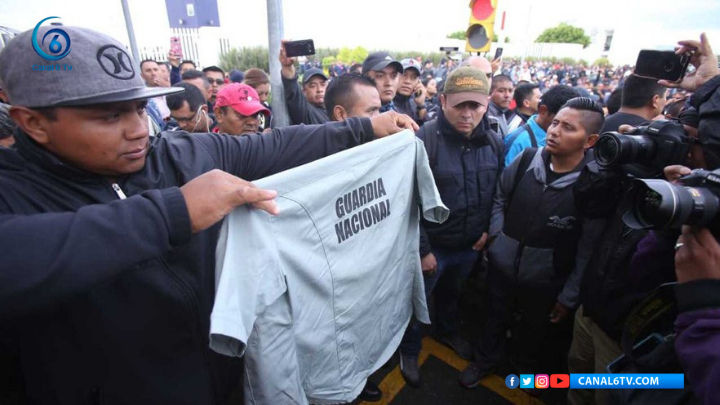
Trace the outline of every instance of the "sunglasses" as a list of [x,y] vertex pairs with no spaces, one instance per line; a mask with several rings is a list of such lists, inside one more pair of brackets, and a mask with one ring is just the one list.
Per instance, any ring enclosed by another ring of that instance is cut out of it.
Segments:
[[212,85],[213,83],[218,85],[222,85],[226,82],[222,79],[208,79],[209,83]]

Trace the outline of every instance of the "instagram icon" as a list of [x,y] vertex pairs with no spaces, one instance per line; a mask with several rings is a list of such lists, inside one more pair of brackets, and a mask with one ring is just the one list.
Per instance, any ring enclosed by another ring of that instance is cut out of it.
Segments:
[[549,387],[549,376],[545,374],[539,374],[535,375],[535,388],[541,389],[545,389]]

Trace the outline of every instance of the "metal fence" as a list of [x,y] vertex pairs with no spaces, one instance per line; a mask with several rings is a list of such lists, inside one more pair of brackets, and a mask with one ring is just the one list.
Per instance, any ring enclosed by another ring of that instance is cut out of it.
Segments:
[[[204,66],[203,61],[200,60],[200,53],[198,48],[200,41],[200,34],[198,29],[180,28],[173,28],[171,31],[171,36],[179,37],[183,53],[182,60],[191,60],[198,66]],[[168,40],[168,45],[149,47],[141,47],[139,50],[141,60],[150,59],[158,61],[167,61],[170,46]],[[221,55],[226,54],[232,48],[230,40],[226,38],[220,38],[220,51]]]

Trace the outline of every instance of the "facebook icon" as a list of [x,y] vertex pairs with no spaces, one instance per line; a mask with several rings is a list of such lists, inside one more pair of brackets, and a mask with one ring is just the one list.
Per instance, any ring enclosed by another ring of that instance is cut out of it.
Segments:
[[519,379],[516,375],[512,374],[511,374],[506,377],[506,386],[511,389],[514,389],[518,387],[519,383]]

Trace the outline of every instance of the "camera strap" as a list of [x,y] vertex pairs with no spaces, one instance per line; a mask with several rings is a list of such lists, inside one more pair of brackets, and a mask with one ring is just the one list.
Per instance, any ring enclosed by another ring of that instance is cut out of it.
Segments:
[[662,328],[663,324],[669,322],[671,326],[677,314],[676,301],[674,287],[677,283],[673,282],[660,285],[638,304],[632,309],[627,318],[625,323],[621,340],[621,347],[626,356],[634,361],[638,360],[633,357],[633,349],[639,340],[654,332],[660,332],[656,329]]

